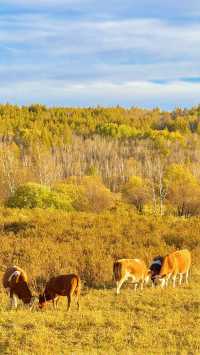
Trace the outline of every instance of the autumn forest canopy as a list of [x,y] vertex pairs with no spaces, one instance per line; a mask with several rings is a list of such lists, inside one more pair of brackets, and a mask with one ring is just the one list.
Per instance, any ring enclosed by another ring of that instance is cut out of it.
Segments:
[[139,213],[146,214],[174,215],[187,217],[200,214],[200,106],[189,109],[176,109],[170,112],[162,111],[158,108],[151,110],[134,107],[127,109],[120,107],[106,108],[100,107],[90,108],[56,107],[50,108],[38,104],[21,107],[7,104],[0,106],[0,204],[3,206],[25,208],[53,208],[69,211],[100,212],[104,210],[114,210],[119,208],[134,209]]

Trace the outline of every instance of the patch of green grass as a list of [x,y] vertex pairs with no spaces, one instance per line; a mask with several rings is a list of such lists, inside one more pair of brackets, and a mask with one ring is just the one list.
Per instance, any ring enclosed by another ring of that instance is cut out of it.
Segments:
[[115,289],[103,290],[88,289],[83,292],[80,311],[76,311],[76,305],[72,304],[71,310],[67,312],[66,299],[61,297],[58,310],[54,310],[51,304],[42,311],[36,309],[32,311],[25,309],[21,304],[17,310],[8,310],[7,306],[8,298],[3,292],[1,296],[0,319],[0,354],[61,354],[106,354],[157,354],[200,354],[200,348],[200,275],[196,274],[189,286],[183,286],[173,289],[170,285],[169,289],[153,288],[146,288],[142,291],[139,290],[135,292],[132,286],[126,286],[122,287],[120,295],[115,295]]

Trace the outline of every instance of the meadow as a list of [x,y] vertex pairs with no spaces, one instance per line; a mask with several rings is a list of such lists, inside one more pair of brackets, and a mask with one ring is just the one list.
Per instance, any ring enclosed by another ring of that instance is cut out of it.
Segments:
[[[50,303],[43,311],[37,309],[27,310],[21,303],[17,310],[9,310],[8,305],[8,298],[1,285],[0,290],[0,354],[32,354],[139,354],[200,354],[200,277],[199,262],[200,240],[200,217],[183,218],[170,216],[141,215],[130,209],[119,207],[118,209],[97,214],[93,213],[70,213],[56,210],[26,209],[22,210],[2,208],[0,212],[0,231],[1,239],[0,262],[0,278],[7,265],[18,264],[28,272],[31,290],[36,294],[42,291],[46,281],[50,276],[70,272],[78,272],[82,280],[81,308],[78,312],[74,303],[68,313],[65,298],[61,298],[58,310],[54,310]],[[189,285],[166,289],[146,287],[143,291],[134,291],[133,285],[123,285],[119,296],[116,291],[112,276],[112,264],[115,259],[121,257],[141,257],[149,264],[153,257],[159,254],[164,255],[168,252],[186,247],[191,250],[193,260]]]
[[22,306],[17,310],[7,310],[7,297],[2,292],[1,296],[0,319],[0,333],[1,337],[0,348],[1,354],[77,354],[139,354],[200,354],[200,340],[199,336],[200,328],[200,288],[199,284],[200,274],[193,274],[190,285],[174,289],[170,286],[167,290],[146,288],[142,291],[136,291],[130,286],[124,286],[120,295],[116,295],[114,289],[84,289],[81,299],[81,308],[78,312],[74,303],[71,309],[67,314],[66,307],[66,302],[64,298],[60,301],[58,310],[54,310],[50,304],[44,311],[34,310],[30,312]]

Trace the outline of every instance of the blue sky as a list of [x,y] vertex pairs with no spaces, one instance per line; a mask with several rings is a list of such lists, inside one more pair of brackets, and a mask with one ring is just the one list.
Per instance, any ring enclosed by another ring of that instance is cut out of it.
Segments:
[[126,0],[122,1],[114,0],[105,1],[89,0],[1,0],[0,16],[0,101],[21,104],[28,104],[38,102],[50,105],[79,106],[94,106],[98,105],[109,106],[118,105],[127,106],[160,107],[164,109],[172,109],[177,106],[186,107],[200,104],[200,0],[166,0]]

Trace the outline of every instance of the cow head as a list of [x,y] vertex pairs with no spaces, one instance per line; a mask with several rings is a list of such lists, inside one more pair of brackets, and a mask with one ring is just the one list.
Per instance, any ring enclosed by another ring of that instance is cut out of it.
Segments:
[[170,255],[167,255],[163,258],[159,273],[155,276],[155,283],[157,284],[161,284],[162,287],[164,287],[166,282],[166,277],[171,274],[176,266],[176,260],[174,256],[169,254]]
[[45,293],[41,294],[39,296],[39,308],[43,308],[46,304],[47,302],[52,300],[52,297],[49,295]]
[[159,283],[157,282],[160,278],[159,275],[162,265],[164,257],[163,259],[163,257],[159,255],[160,256],[156,256],[153,260],[150,266],[149,272],[150,272],[152,282],[155,284]]
[[46,300],[44,293],[43,296],[41,293],[39,296],[39,308],[43,308],[45,306]]

